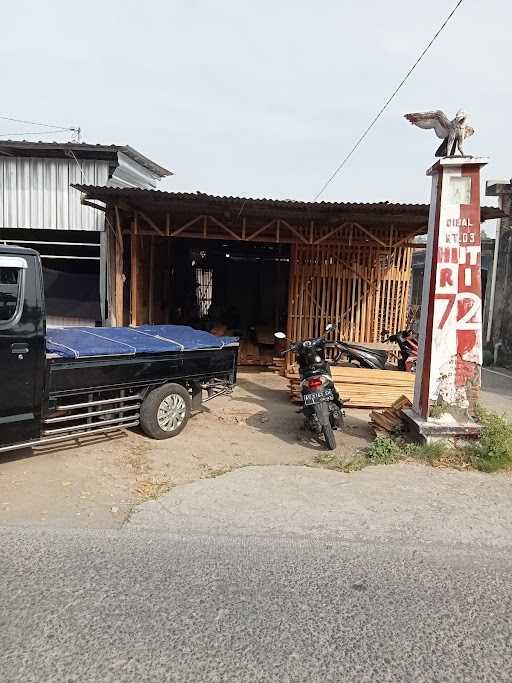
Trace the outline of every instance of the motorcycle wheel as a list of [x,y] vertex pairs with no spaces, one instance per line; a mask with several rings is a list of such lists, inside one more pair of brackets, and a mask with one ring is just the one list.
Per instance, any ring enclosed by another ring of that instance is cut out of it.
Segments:
[[334,433],[331,424],[327,424],[322,426],[322,430],[327,446],[329,450],[335,450],[336,446],[336,442]]

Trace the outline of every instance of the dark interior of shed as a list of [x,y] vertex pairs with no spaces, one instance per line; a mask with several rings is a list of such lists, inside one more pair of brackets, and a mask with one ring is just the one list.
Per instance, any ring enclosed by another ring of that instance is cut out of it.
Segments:
[[241,340],[240,364],[270,365],[275,354],[273,332],[279,329],[286,329],[288,303],[289,245],[210,240],[174,239],[170,251],[169,322],[176,324],[185,324],[221,335],[239,336]]

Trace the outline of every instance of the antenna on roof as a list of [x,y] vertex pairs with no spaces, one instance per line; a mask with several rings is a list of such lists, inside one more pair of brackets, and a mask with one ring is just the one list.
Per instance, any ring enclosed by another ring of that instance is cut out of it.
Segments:
[[81,141],[81,129],[82,128],[78,127],[76,128],[72,128],[68,129],[73,132],[73,138],[72,142],[80,143]]

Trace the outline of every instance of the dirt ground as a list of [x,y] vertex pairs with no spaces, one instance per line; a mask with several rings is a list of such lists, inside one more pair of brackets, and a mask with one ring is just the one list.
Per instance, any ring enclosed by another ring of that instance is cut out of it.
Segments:
[[[219,475],[247,465],[300,465],[312,463],[314,456],[326,448],[322,443],[310,437],[301,429],[303,418],[289,401],[286,380],[267,371],[244,370],[239,373],[238,385],[232,397],[222,397],[207,403],[203,412],[194,416],[180,437],[165,441],[152,441],[136,430],[113,437],[98,436],[65,446],[12,452],[0,456],[0,524],[72,527],[121,527],[138,504],[175,486]],[[365,446],[375,437],[368,423],[368,412],[360,410],[347,410],[346,431],[337,434],[338,453],[348,455]]]

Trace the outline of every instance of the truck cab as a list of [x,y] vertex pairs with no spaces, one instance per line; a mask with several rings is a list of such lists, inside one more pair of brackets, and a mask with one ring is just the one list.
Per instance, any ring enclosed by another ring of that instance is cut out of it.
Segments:
[[0,246],[0,446],[18,442],[23,442],[38,439],[40,435],[45,377],[45,323],[42,272],[39,256],[35,251],[27,248]]

